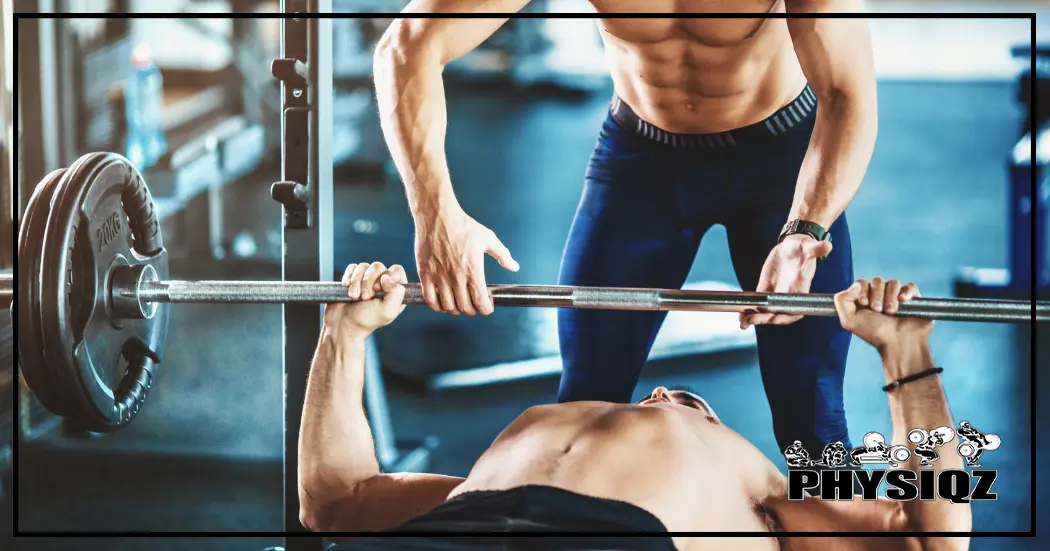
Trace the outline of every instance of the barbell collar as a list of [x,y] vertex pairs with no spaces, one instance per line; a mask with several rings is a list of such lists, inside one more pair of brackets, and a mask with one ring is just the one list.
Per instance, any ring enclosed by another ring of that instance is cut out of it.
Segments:
[[[495,305],[507,307],[543,307],[653,311],[754,312],[794,315],[837,316],[832,295],[690,290],[520,285],[489,286]],[[113,290],[125,296],[136,296],[143,302],[202,303],[297,303],[318,304],[356,301],[347,296],[346,288],[338,282],[240,281],[138,281],[136,289],[127,284]],[[989,322],[1050,322],[1050,303],[1022,301],[930,298],[917,298],[900,305],[896,315],[942,320]],[[407,284],[404,303],[410,305],[425,304],[420,284]]]
[[152,319],[156,314],[158,301],[148,301],[143,299],[140,290],[144,283],[158,281],[159,277],[152,265],[145,264],[134,266],[120,266],[114,270],[112,278],[112,290],[110,294],[110,302],[112,306],[113,315],[120,319]]

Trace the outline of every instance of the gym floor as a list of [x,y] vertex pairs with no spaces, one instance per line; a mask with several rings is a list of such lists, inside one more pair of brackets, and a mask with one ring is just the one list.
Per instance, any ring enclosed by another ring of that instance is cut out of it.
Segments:
[[[125,431],[96,439],[67,439],[55,434],[18,451],[17,524],[22,531],[112,531],[264,532],[281,530],[281,434],[280,307],[263,305],[181,305],[174,309],[165,365],[146,410]],[[885,276],[918,282],[926,296],[951,296],[954,270],[960,266],[1005,266],[1007,241],[1005,156],[1017,139],[1022,119],[1012,83],[884,83],[879,86],[880,136],[865,183],[850,208],[857,277]],[[490,283],[552,283],[582,183],[582,172],[607,105],[608,93],[581,100],[450,92],[449,166],[465,209],[497,232],[524,268],[511,276],[489,263]],[[399,438],[440,437],[431,470],[463,476],[499,431],[526,407],[555,400],[556,377],[423,395],[398,381],[432,369],[423,358],[454,358],[453,369],[529,347],[514,341],[521,314],[443,324],[440,315],[410,308],[379,343],[389,371],[402,375],[389,385],[394,426]],[[1050,440],[1030,441],[1031,331],[1019,327],[966,323],[940,323],[931,342],[956,418],[1002,435],[1003,448],[985,455],[985,465],[998,471],[998,501],[973,505],[976,531],[1031,529],[1031,446],[1036,445],[1045,471]],[[770,457],[779,458],[754,353],[747,351],[649,363],[639,384],[638,393],[659,383],[687,383],[705,394],[726,423],[750,439]],[[340,229],[365,216],[379,223],[382,239],[336,234],[336,264],[375,259],[412,265],[411,227],[399,185],[380,188],[339,187],[336,206]],[[854,342],[847,371],[846,408],[853,440],[870,430],[891,431],[877,353],[863,343]],[[42,537],[20,543],[22,549],[136,549],[257,550],[279,542],[279,538],[113,538],[78,541]],[[279,210],[263,191],[269,182],[255,182],[232,190],[227,215],[260,233],[278,228]],[[707,234],[690,279],[735,282],[722,227]],[[276,265],[174,264],[172,278],[280,278]],[[974,539],[973,550],[1045,548],[1032,539]],[[1050,360],[1045,352],[1037,357],[1041,397],[1050,396]],[[1050,510],[1045,490],[1035,499],[1042,511]],[[1038,418],[1050,427],[1045,404]],[[1043,327],[1037,336],[1044,343],[1049,331]],[[396,334],[398,323],[412,328]]]

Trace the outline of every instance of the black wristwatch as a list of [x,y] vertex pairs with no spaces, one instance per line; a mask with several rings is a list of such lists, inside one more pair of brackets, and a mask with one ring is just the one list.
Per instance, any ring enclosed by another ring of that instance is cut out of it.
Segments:
[[[796,219],[788,222],[784,225],[778,239],[777,244],[781,243],[787,236],[795,234],[803,234],[808,235],[819,241],[825,241],[832,242],[832,237],[830,231],[815,223],[806,220]],[[817,260],[822,260],[826,259],[827,255],[821,257]]]

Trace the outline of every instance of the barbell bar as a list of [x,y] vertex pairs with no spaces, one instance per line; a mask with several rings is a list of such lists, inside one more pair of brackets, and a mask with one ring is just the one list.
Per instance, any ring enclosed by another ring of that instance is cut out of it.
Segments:
[[[691,290],[525,285],[495,285],[488,288],[497,307],[543,307],[648,311],[746,312],[818,316],[837,316],[832,295]],[[148,314],[152,309],[150,303],[326,303],[353,302],[341,282],[255,281],[156,281],[147,273],[144,277],[113,284],[114,304],[132,300],[137,306],[136,310]],[[1019,301],[933,298],[916,298],[900,305],[896,315],[939,320],[1012,323],[1050,320],[1050,304]],[[408,283],[404,300],[407,305],[425,305],[421,285]]]
[[[658,311],[755,312],[791,315],[836,316],[833,295],[692,290],[525,285],[495,285],[488,287],[495,305],[503,307],[540,307]],[[114,306],[132,300],[142,315],[128,313],[128,317],[152,317],[152,303],[325,303],[352,302],[342,284],[338,282],[256,281],[157,281],[151,267],[133,280],[115,277],[112,293]],[[1050,322],[1050,303],[1011,300],[954,299],[921,297],[901,304],[896,315],[950,321],[999,322]],[[421,285],[408,283],[404,300],[407,305],[425,305]],[[0,304],[9,304],[13,295],[13,283],[11,275],[0,275]]]

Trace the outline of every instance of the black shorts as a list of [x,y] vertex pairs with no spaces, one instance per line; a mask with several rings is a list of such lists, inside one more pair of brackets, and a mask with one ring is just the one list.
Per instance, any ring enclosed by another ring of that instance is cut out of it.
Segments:
[[[548,486],[522,486],[510,490],[470,492],[458,496],[393,530],[389,536],[375,537],[337,546],[330,551],[439,551],[524,550],[541,549],[555,551],[621,550],[626,551],[674,551],[675,547],[662,522],[649,512],[628,503],[587,496]],[[587,533],[618,533],[614,535],[591,535]],[[529,535],[517,535],[512,533],[529,532]]]

